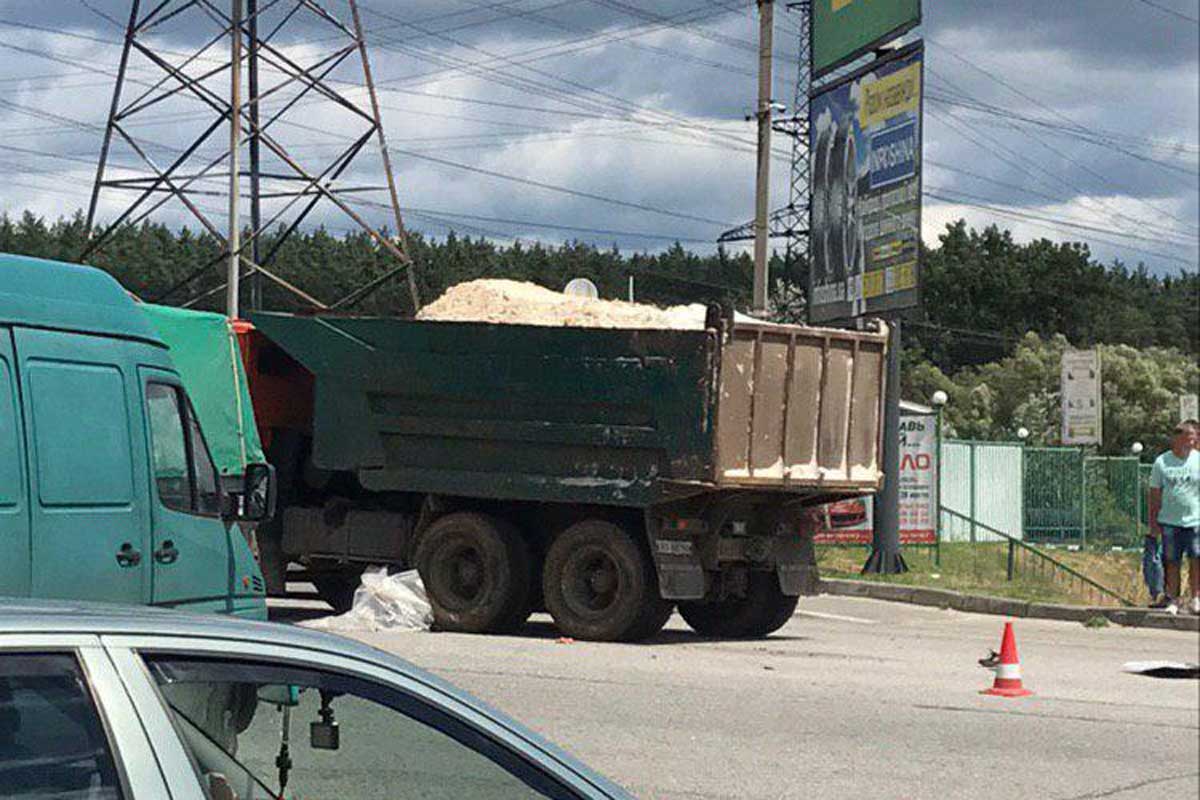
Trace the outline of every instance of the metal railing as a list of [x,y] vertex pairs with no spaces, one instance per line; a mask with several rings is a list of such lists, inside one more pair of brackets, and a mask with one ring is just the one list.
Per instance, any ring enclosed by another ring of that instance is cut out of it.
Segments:
[[963,521],[989,533],[1005,542],[1007,551],[1006,576],[1008,581],[1013,582],[1024,558],[1026,572],[1080,586],[1090,596],[1106,597],[1115,600],[1124,606],[1135,606],[1135,602],[1125,597],[1118,592],[1103,585],[1043,551],[1018,538],[943,506],[940,512]]

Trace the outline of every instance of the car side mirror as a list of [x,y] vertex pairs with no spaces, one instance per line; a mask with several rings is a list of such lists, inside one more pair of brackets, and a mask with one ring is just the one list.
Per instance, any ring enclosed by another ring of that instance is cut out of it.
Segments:
[[233,497],[225,516],[231,520],[251,522],[264,522],[271,519],[275,514],[277,499],[277,481],[274,467],[266,463],[252,463],[246,465],[243,480],[243,487],[240,496]]
[[254,522],[263,522],[271,519],[275,515],[277,499],[277,481],[274,467],[266,463],[247,464],[244,477],[243,519]]

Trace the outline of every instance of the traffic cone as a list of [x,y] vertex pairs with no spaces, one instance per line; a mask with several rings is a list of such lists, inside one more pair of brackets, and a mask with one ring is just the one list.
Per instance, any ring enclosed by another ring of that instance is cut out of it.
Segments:
[[981,691],[982,694],[1006,697],[1021,697],[1031,695],[1032,692],[1024,688],[1022,683],[1019,660],[1012,623],[1006,621],[994,683],[991,688]]

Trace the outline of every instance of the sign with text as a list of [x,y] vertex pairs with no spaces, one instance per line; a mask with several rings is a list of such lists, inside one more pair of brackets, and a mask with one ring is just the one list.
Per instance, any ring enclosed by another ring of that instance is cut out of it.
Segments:
[[[901,460],[900,481],[900,535],[902,544],[933,544],[936,540],[937,489],[938,473],[936,435],[936,417],[932,415],[906,415],[901,418],[900,433]],[[821,508],[816,542],[829,544],[871,544],[873,535],[873,499],[866,497],[832,503]]]
[[1100,445],[1102,441],[1102,383],[1100,354],[1098,350],[1064,351],[1061,362],[1061,391],[1062,423],[1061,440],[1064,445]]
[[842,65],[849,63],[872,49],[895,39],[920,23],[921,17],[921,0],[812,0],[811,68],[813,76],[817,78]]
[[1179,396],[1180,414],[1180,421],[1200,420],[1200,397],[1196,394],[1184,394]]
[[919,41],[820,91],[810,100],[810,147],[812,166],[810,225],[811,254],[809,315],[812,323],[840,321],[912,307],[918,302],[921,202],[923,49]]

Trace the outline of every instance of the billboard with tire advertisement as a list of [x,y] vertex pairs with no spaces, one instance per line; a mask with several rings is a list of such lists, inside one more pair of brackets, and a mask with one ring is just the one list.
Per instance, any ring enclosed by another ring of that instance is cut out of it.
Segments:
[[[902,544],[932,544],[936,541],[937,485],[938,478],[936,417],[932,415],[902,415],[900,429],[901,470],[900,475],[900,535]],[[873,535],[873,517],[872,498],[864,497],[835,502],[820,508],[815,542],[821,544],[871,544]]]
[[814,93],[810,103],[810,148],[812,164],[810,227],[811,254],[809,316],[812,323],[829,323],[905,309],[918,303],[921,204],[923,45],[918,41]]

